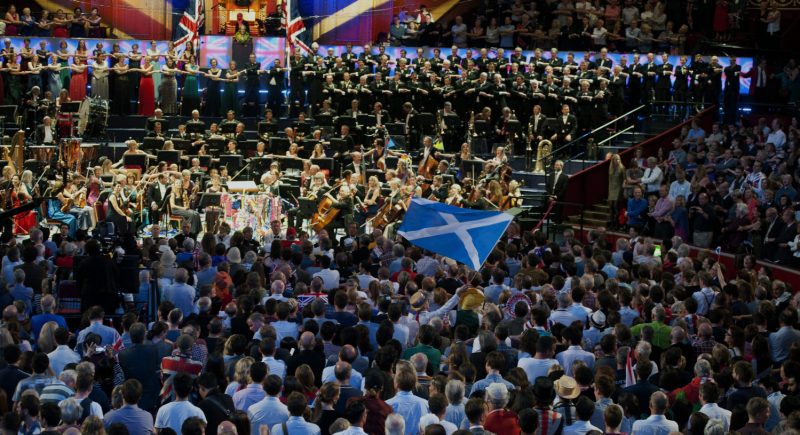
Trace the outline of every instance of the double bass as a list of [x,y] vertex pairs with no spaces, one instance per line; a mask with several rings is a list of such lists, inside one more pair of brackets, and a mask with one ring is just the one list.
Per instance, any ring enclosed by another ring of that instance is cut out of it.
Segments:
[[[424,179],[428,180],[428,179],[432,180],[436,172],[439,162],[433,158],[432,154],[432,150],[425,162],[421,163],[418,169],[418,175],[422,176]],[[423,182],[419,184],[422,190],[422,194],[425,195],[430,191],[431,183]]]

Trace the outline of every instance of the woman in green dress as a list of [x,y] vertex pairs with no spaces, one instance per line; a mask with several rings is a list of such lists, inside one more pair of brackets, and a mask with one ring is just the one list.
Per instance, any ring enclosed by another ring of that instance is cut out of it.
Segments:
[[196,64],[196,59],[194,55],[190,55],[188,63],[185,66],[185,77],[182,98],[181,112],[183,116],[192,116],[192,112],[195,110],[199,110],[200,104],[197,75],[199,72],[199,68]]
[[222,108],[221,113],[225,114],[232,110],[237,117],[240,113],[240,107],[238,99],[238,83],[241,72],[237,72],[236,67],[237,66],[235,61],[231,61],[229,69],[226,73],[226,77],[222,99]]
[[8,80],[5,84],[6,95],[5,100],[5,105],[18,105],[21,101],[24,95],[24,89],[20,79],[20,74],[27,74],[21,70],[20,65],[17,61],[16,56],[9,56],[5,69],[8,73]]
[[69,89],[71,78],[69,58],[72,57],[68,50],[67,42],[62,40],[60,43],[60,47],[57,54],[59,61],[59,63],[62,68],[59,72],[62,84],[61,87],[63,89]]

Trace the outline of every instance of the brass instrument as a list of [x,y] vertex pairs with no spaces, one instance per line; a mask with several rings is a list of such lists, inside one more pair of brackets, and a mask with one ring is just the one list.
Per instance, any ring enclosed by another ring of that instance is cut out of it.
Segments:
[[531,137],[533,133],[533,124],[529,124],[529,126],[526,144],[525,157],[526,166],[526,170],[530,171],[530,166],[532,155],[531,141]]
[[552,152],[552,143],[548,140],[544,140],[540,141],[538,148],[535,168],[533,172],[534,174],[541,175],[545,174],[545,169],[549,164],[550,156],[546,160],[542,157],[546,156]]
[[437,110],[437,129],[436,127],[437,134],[442,134],[444,133],[444,129],[442,121],[442,114],[440,110]]

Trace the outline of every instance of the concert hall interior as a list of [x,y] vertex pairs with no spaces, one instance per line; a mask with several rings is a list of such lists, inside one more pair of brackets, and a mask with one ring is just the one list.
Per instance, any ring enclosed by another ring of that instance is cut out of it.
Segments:
[[[540,1],[514,0],[410,1],[174,0],[161,3],[139,0],[80,3],[71,10],[64,2],[27,1],[3,6],[0,124],[2,144],[3,229],[24,240],[32,228],[69,226],[69,235],[147,238],[153,226],[178,234],[187,223],[192,234],[247,231],[265,247],[291,230],[299,239],[329,236],[336,242],[376,234],[413,246],[398,233],[414,197],[461,208],[512,213],[517,235],[537,230],[562,243],[564,231],[575,231],[582,242],[592,229],[670,240],[676,237],[699,248],[722,246],[725,252],[756,251],[770,261],[796,266],[797,250],[753,240],[755,229],[733,237],[726,230],[737,214],[729,196],[739,190],[752,224],[772,210],[794,213],[799,180],[796,106],[800,91],[796,60],[778,49],[794,37],[792,2],[690,3],[650,1]],[[704,216],[699,197],[707,194],[717,217]],[[730,244],[744,238],[749,245]]]

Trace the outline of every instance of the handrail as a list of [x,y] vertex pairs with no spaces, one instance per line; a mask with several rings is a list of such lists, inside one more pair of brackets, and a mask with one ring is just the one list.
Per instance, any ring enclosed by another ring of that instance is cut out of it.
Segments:
[[554,155],[558,152],[570,146],[584,138],[588,136],[592,135],[597,131],[617,122],[621,119],[645,107],[645,105],[642,105],[624,114],[617,117],[603,125],[594,129],[583,135],[571,141],[560,148],[551,152],[551,153],[545,156],[541,157],[541,159],[546,159]]
[[[577,154],[564,160],[560,160],[565,164],[568,163],[585,154],[585,151]],[[545,176],[547,176],[555,172],[553,168],[546,168],[545,172]]]
[[634,125],[632,125],[627,128],[623,130],[618,132],[597,144],[598,147],[602,145],[604,143],[609,141],[617,136],[622,134],[634,128]]

